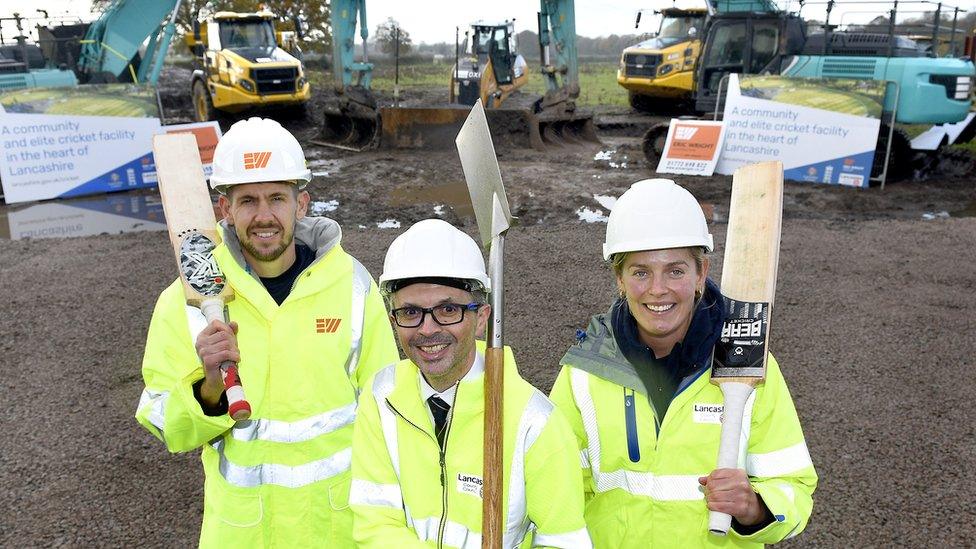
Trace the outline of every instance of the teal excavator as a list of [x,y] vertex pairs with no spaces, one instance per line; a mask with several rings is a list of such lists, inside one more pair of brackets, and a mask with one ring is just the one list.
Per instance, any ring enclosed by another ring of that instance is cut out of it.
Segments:
[[[365,11],[365,0],[333,0],[331,8],[333,35],[333,70],[336,99],[324,108],[324,123],[317,143],[342,149],[361,150],[380,146],[386,148],[445,148],[454,146],[454,139],[471,106],[458,103],[435,106],[379,106],[371,89],[372,64],[368,60],[366,45],[368,34]],[[579,90],[574,8],[573,0],[541,0],[538,14],[541,72],[546,80],[547,91],[541,99],[528,101],[520,94],[513,94],[494,105],[486,105],[488,118],[496,146],[515,148],[545,148],[549,145],[596,140],[592,114],[581,112],[576,106]],[[360,61],[355,60],[356,23],[363,46]]]
[[33,44],[28,42],[24,30],[24,22],[48,21],[47,14],[41,10],[42,18],[27,18],[15,13],[12,17],[0,17],[0,21],[14,21],[18,32],[14,44],[0,45],[0,90],[13,90],[25,88],[74,86],[86,83],[125,82],[155,84],[158,80],[164,58],[175,31],[175,18],[181,0],[115,0],[103,11],[98,19],[91,23],[75,23],[50,26],[37,24],[38,41]]

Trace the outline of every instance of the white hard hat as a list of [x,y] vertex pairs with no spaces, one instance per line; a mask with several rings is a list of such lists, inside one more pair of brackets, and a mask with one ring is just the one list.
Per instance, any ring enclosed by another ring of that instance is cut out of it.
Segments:
[[617,200],[610,213],[602,255],[607,261],[614,253],[701,246],[712,252],[713,241],[700,205],[690,192],[668,179],[647,179],[635,183]]
[[383,272],[379,279],[380,290],[385,296],[395,291],[397,281],[409,279],[428,278],[452,279],[475,282],[466,289],[470,291],[481,289],[490,292],[490,281],[486,272],[484,259],[477,243],[469,236],[452,225],[440,219],[426,219],[416,223],[392,242],[385,256]]
[[213,169],[210,181],[211,187],[219,192],[224,192],[227,186],[239,184],[283,181],[295,183],[301,190],[311,179],[311,172],[307,167],[303,150],[294,136],[274,120],[253,117],[235,123],[219,141],[214,152],[212,164]]

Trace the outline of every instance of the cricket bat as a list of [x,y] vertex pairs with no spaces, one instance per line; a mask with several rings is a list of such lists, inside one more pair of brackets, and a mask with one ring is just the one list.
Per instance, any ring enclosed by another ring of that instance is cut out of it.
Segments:
[[[735,468],[739,466],[741,433],[745,404],[757,385],[763,383],[768,353],[769,329],[777,276],[783,205],[783,167],[780,161],[748,165],[736,170],[733,176],[729,218],[721,281],[721,289],[727,313],[721,336],[714,349],[711,382],[722,388],[724,408],[717,468]],[[709,532],[725,536],[731,524],[731,515],[710,511]]]
[[[200,308],[208,323],[218,320],[226,322],[225,303],[233,299],[233,294],[213,256],[213,250],[221,241],[216,226],[216,220],[195,137],[190,133],[156,135],[153,139],[153,149],[159,189],[170,239],[175,255],[187,304]],[[220,367],[228,401],[228,413],[236,422],[249,419],[251,411],[239,379],[236,364],[227,360]]]

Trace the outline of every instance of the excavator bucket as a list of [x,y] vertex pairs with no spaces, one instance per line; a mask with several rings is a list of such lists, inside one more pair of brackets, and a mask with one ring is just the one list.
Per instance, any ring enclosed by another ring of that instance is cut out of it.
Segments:
[[324,125],[318,140],[314,143],[347,150],[360,151],[376,147],[378,132],[378,120],[376,114],[352,113],[337,111],[324,111]]
[[[441,107],[390,107],[381,109],[382,131],[381,144],[382,148],[406,148],[437,149],[452,148],[457,134],[470,111],[470,106],[462,105],[449,105]],[[518,109],[491,109],[486,112],[493,140],[496,146],[504,148],[526,148],[543,149],[544,145],[540,137],[538,121],[530,111]]]
[[[580,143],[586,141],[597,142],[592,116],[582,115],[567,116],[544,113],[539,116],[528,109],[503,107],[485,110],[494,146],[503,149],[526,149],[545,150],[551,146]],[[386,107],[381,109],[381,147],[386,148],[440,149],[453,147],[455,138],[470,110],[468,105],[450,105],[442,107]]]
[[537,114],[538,126],[542,141],[545,145],[553,146],[579,144],[587,142],[600,143],[596,133],[592,114],[574,113],[544,113]]

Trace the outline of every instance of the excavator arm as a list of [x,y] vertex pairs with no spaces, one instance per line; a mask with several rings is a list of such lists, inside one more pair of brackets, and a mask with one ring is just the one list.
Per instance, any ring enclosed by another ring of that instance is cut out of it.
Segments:
[[546,82],[547,91],[540,104],[539,110],[549,110],[556,108],[568,112],[575,110],[575,100],[580,93],[575,21],[574,0],[540,0],[540,10],[538,14],[538,31],[542,72]]
[[[83,81],[90,82],[112,80],[157,83],[164,58],[175,31],[175,18],[181,0],[115,0],[88,29],[81,45],[78,69]],[[139,56],[139,49],[149,39],[144,56]]]
[[[333,0],[331,6],[331,21],[333,33],[333,64],[334,84],[337,100],[324,107],[324,124],[320,134],[319,142],[326,145],[359,150],[375,146],[378,136],[379,119],[376,100],[371,90],[373,64],[369,63],[366,45],[368,36],[365,0]],[[362,61],[356,62],[355,57],[355,39],[357,23],[359,27],[363,46]]]

